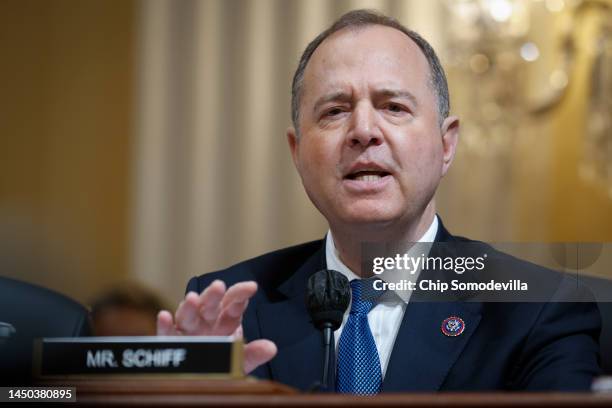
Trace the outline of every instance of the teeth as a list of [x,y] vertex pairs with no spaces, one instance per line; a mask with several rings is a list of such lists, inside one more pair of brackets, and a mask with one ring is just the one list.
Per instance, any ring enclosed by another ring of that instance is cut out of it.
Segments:
[[355,180],[370,182],[371,181],[376,181],[382,178],[381,177],[380,175],[376,175],[366,174],[364,175],[357,175],[355,178]]

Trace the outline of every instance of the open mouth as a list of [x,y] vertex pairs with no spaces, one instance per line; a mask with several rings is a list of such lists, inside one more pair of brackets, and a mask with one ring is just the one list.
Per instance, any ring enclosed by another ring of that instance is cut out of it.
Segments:
[[346,176],[347,179],[352,180],[370,182],[374,182],[379,180],[389,175],[389,172],[381,171],[365,170],[367,171],[359,171],[350,174]]

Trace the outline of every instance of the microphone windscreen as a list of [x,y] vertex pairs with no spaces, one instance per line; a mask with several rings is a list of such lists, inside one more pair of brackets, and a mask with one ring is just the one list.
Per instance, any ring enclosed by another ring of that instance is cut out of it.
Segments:
[[306,296],[306,305],[313,322],[317,328],[322,329],[324,324],[331,324],[332,330],[336,330],[341,325],[344,314],[350,302],[351,291],[348,279],[344,275],[337,271],[324,269],[313,274],[308,280]]

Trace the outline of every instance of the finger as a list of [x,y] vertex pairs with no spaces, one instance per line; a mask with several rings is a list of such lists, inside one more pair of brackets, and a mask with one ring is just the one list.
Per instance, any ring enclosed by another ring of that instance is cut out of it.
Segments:
[[221,302],[226,292],[226,287],[224,282],[220,280],[215,280],[204,290],[200,296],[200,303],[199,316],[203,319],[205,323],[211,327],[214,325],[219,316],[221,309]]
[[248,301],[257,291],[257,283],[253,281],[249,281],[245,282],[240,282],[230,287],[223,298],[221,305],[222,312],[232,318],[241,316],[244,310],[244,306]]
[[179,306],[175,314],[175,322],[177,328],[186,334],[202,334],[197,332],[200,320],[198,312],[200,304],[200,296],[194,292],[189,292]]
[[261,339],[259,340],[255,340],[245,345],[244,350],[244,364],[243,366],[245,374],[248,374],[259,366],[268,362],[277,354],[277,346],[270,340]]
[[254,282],[241,282],[234,285],[228,289],[222,301],[220,314],[215,329],[215,334],[220,335],[231,335],[238,327],[241,323],[243,314],[248,305],[248,300],[257,292],[257,284]]
[[222,309],[227,308],[231,303],[236,302],[241,302],[250,298],[256,293],[257,289],[257,283],[253,281],[243,281],[245,282],[240,282],[233,285],[228,289],[222,301]]
[[175,330],[172,314],[165,310],[163,310],[158,313],[157,318],[157,335],[164,336],[177,335],[176,328]]

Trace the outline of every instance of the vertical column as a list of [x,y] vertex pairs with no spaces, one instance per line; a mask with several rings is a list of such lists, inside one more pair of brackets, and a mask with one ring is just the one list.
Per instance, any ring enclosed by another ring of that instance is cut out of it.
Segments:
[[218,1],[197,1],[195,9],[196,20],[194,46],[194,65],[193,74],[194,94],[191,106],[193,122],[193,148],[191,152],[192,205],[190,209],[189,252],[187,270],[180,272],[185,278],[206,272],[208,265],[214,265],[222,261],[224,254],[218,244],[217,233],[224,230],[224,221],[219,215],[223,205],[220,201],[220,185],[224,182],[219,155],[220,150],[223,146],[220,125],[221,107],[219,101],[221,92],[222,72],[220,64],[222,40],[221,35],[220,6]]
[[273,0],[248,1],[248,19],[246,57],[247,65],[243,74],[246,78],[245,98],[246,102],[241,134],[235,136],[240,139],[241,152],[235,157],[243,159],[243,173],[238,181],[241,185],[242,204],[240,208],[239,220],[240,236],[235,239],[242,253],[254,255],[264,249],[268,235],[268,229],[274,215],[269,213],[267,203],[278,197],[271,197],[270,183],[274,183],[272,171],[274,158],[271,154],[272,150],[271,144],[279,142],[280,135],[272,134],[275,104],[279,102],[272,100],[273,88],[280,85],[273,81],[275,44],[274,30],[276,14]]
[[134,276],[158,288],[163,286],[167,262],[167,253],[165,249],[165,238],[168,232],[167,202],[168,174],[169,159],[167,153],[167,124],[169,76],[168,71],[169,25],[170,3],[164,0],[144,0],[139,3],[137,15],[141,16],[137,36],[138,61],[136,65],[136,118],[135,141],[133,149],[134,158],[133,181],[133,200],[131,247],[131,270]]

